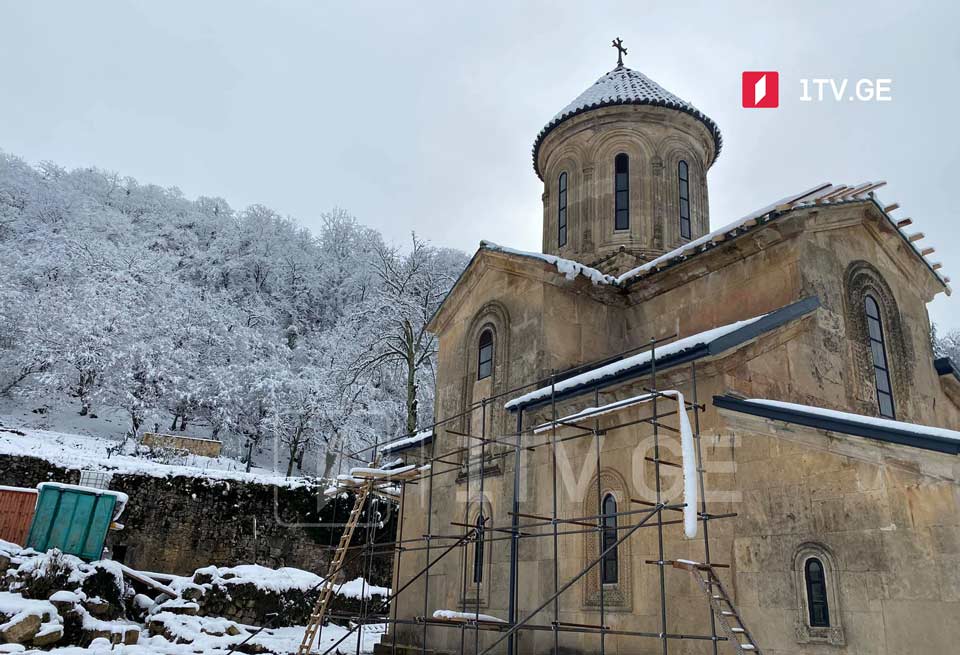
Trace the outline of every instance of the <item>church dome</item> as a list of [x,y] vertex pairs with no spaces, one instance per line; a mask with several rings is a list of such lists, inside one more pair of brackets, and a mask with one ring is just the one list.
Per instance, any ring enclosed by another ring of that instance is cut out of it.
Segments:
[[618,66],[603,76],[554,116],[537,135],[533,148],[533,162],[535,171],[542,180],[543,176],[538,165],[538,156],[541,145],[548,134],[569,118],[593,109],[617,105],[647,105],[665,107],[686,113],[701,121],[713,137],[715,148],[715,156],[719,154],[722,143],[720,131],[715,122],[692,105],[666,90],[645,75],[622,65]]

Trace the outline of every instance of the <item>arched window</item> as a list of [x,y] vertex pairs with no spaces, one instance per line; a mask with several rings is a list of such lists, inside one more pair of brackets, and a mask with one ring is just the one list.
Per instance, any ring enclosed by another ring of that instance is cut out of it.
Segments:
[[625,230],[629,229],[629,159],[626,154],[622,153],[615,156],[615,230]]
[[892,390],[885,344],[883,328],[879,306],[874,297],[868,294],[864,296],[864,301],[867,325],[875,379],[878,407],[880,415],[891,419],[895,418]]
[[475,523],[476,533],[474,548],[473,569],[473,583],[478,584],[482,583],[483,577],[484,535],[484,521],[482,513],[477,516]]
[[[616,543],[618,538],[617,521],[617,506],[615,497],[611,494],[607,494],[603,499],[602,504],[603,527],[602,548],[601,552],[605,551]],[[601,558],[601,580],[603,584],[616,584],[618,580],[618,560],[617,549],[613,548]]]
[[804,576],[806,585],[807,601],[809,616],[809,623],[811,627],[829,627],[830,623],[826,583],[826,576],[822,562],[814,556],[806,560],[804,567]]
[[686,162],[682,160],[678,163],[679,197],[679,209],[680,231],[681,238],[691,239],[690,207],[689,203],[688,166]]
[[567,172],[562,172],[559,177],[558,186],[558,247],[566,246],[567,240]]
[[477,379],[480,380],[488,377],[492,374],[493,358],[493,350],[494,348],[492,331],[488,329],[483,331],[479,339],[478,358],[478,374]]

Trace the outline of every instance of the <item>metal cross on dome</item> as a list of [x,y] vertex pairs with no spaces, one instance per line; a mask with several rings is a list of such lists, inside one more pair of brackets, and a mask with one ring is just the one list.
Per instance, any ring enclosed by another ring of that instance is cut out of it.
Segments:
[[612,41],[612,47],[615,47],[618,51],[618,67],[623,67],[623,56],[627,54],[627,48],[623,46],[622,38],[618,37]]

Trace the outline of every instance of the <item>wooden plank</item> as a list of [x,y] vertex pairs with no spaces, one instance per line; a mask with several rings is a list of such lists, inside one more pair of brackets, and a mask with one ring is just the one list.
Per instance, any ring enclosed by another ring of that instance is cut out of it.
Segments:
[[168,595],[172,598],[177,598],[177,593],[167,586],[161,583],[146,573],[133,569],[120,563],[120,567],[124,575],[132,580],[139,582],[155,590]]

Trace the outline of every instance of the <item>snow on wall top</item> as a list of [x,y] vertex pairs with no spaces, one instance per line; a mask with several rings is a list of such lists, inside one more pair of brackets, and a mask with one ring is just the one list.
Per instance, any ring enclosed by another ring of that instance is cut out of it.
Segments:
[[523,257],[537,259],[556,266],[557,270],[569,280],[575,279],[578,275],[582,275],[595,284],[606,284],[613,285],[617,284],[617,278],[603,273],[598,270],[572,260],[546,254],[510,248],[485,240],[480,243],[480,249],[495,251]]
[[952,440],[960,442],[960,432],[948,429],[868,416],[813,406],[766,399],[751,398],[746,400],[747,402],[819,416],[857,423],[867,426],[891,429],[914,433],[920,435]]
[[545,125],[536,138],[533,148],[534,170],[542,177],[537,163],[538,151],[547,134],[568,118],[592,109],[616,105],[649,105],[666,107],[687,113],[700,120],[713,135],[717,155],[721,151],[722,138],[717,124],[691,104],[671,93],[643,74],[623,66],[619,66],[604,75],[559,112]]
[[243,463],[223,457],[215,458],[192,456],[189,464],[164,464],[132,455],[117,453],[107,456],[107,447],[116,447],[118,442],[114,440],[24,428],[13,431],[0,428],[0,455],[38,458],[68,470],[90,470],[156,477],[199,477],[219,481],[232,481],[293,488],[311,485],[307,478],[285,478],[281,474],[262,469],[248,473],[242,470]]

